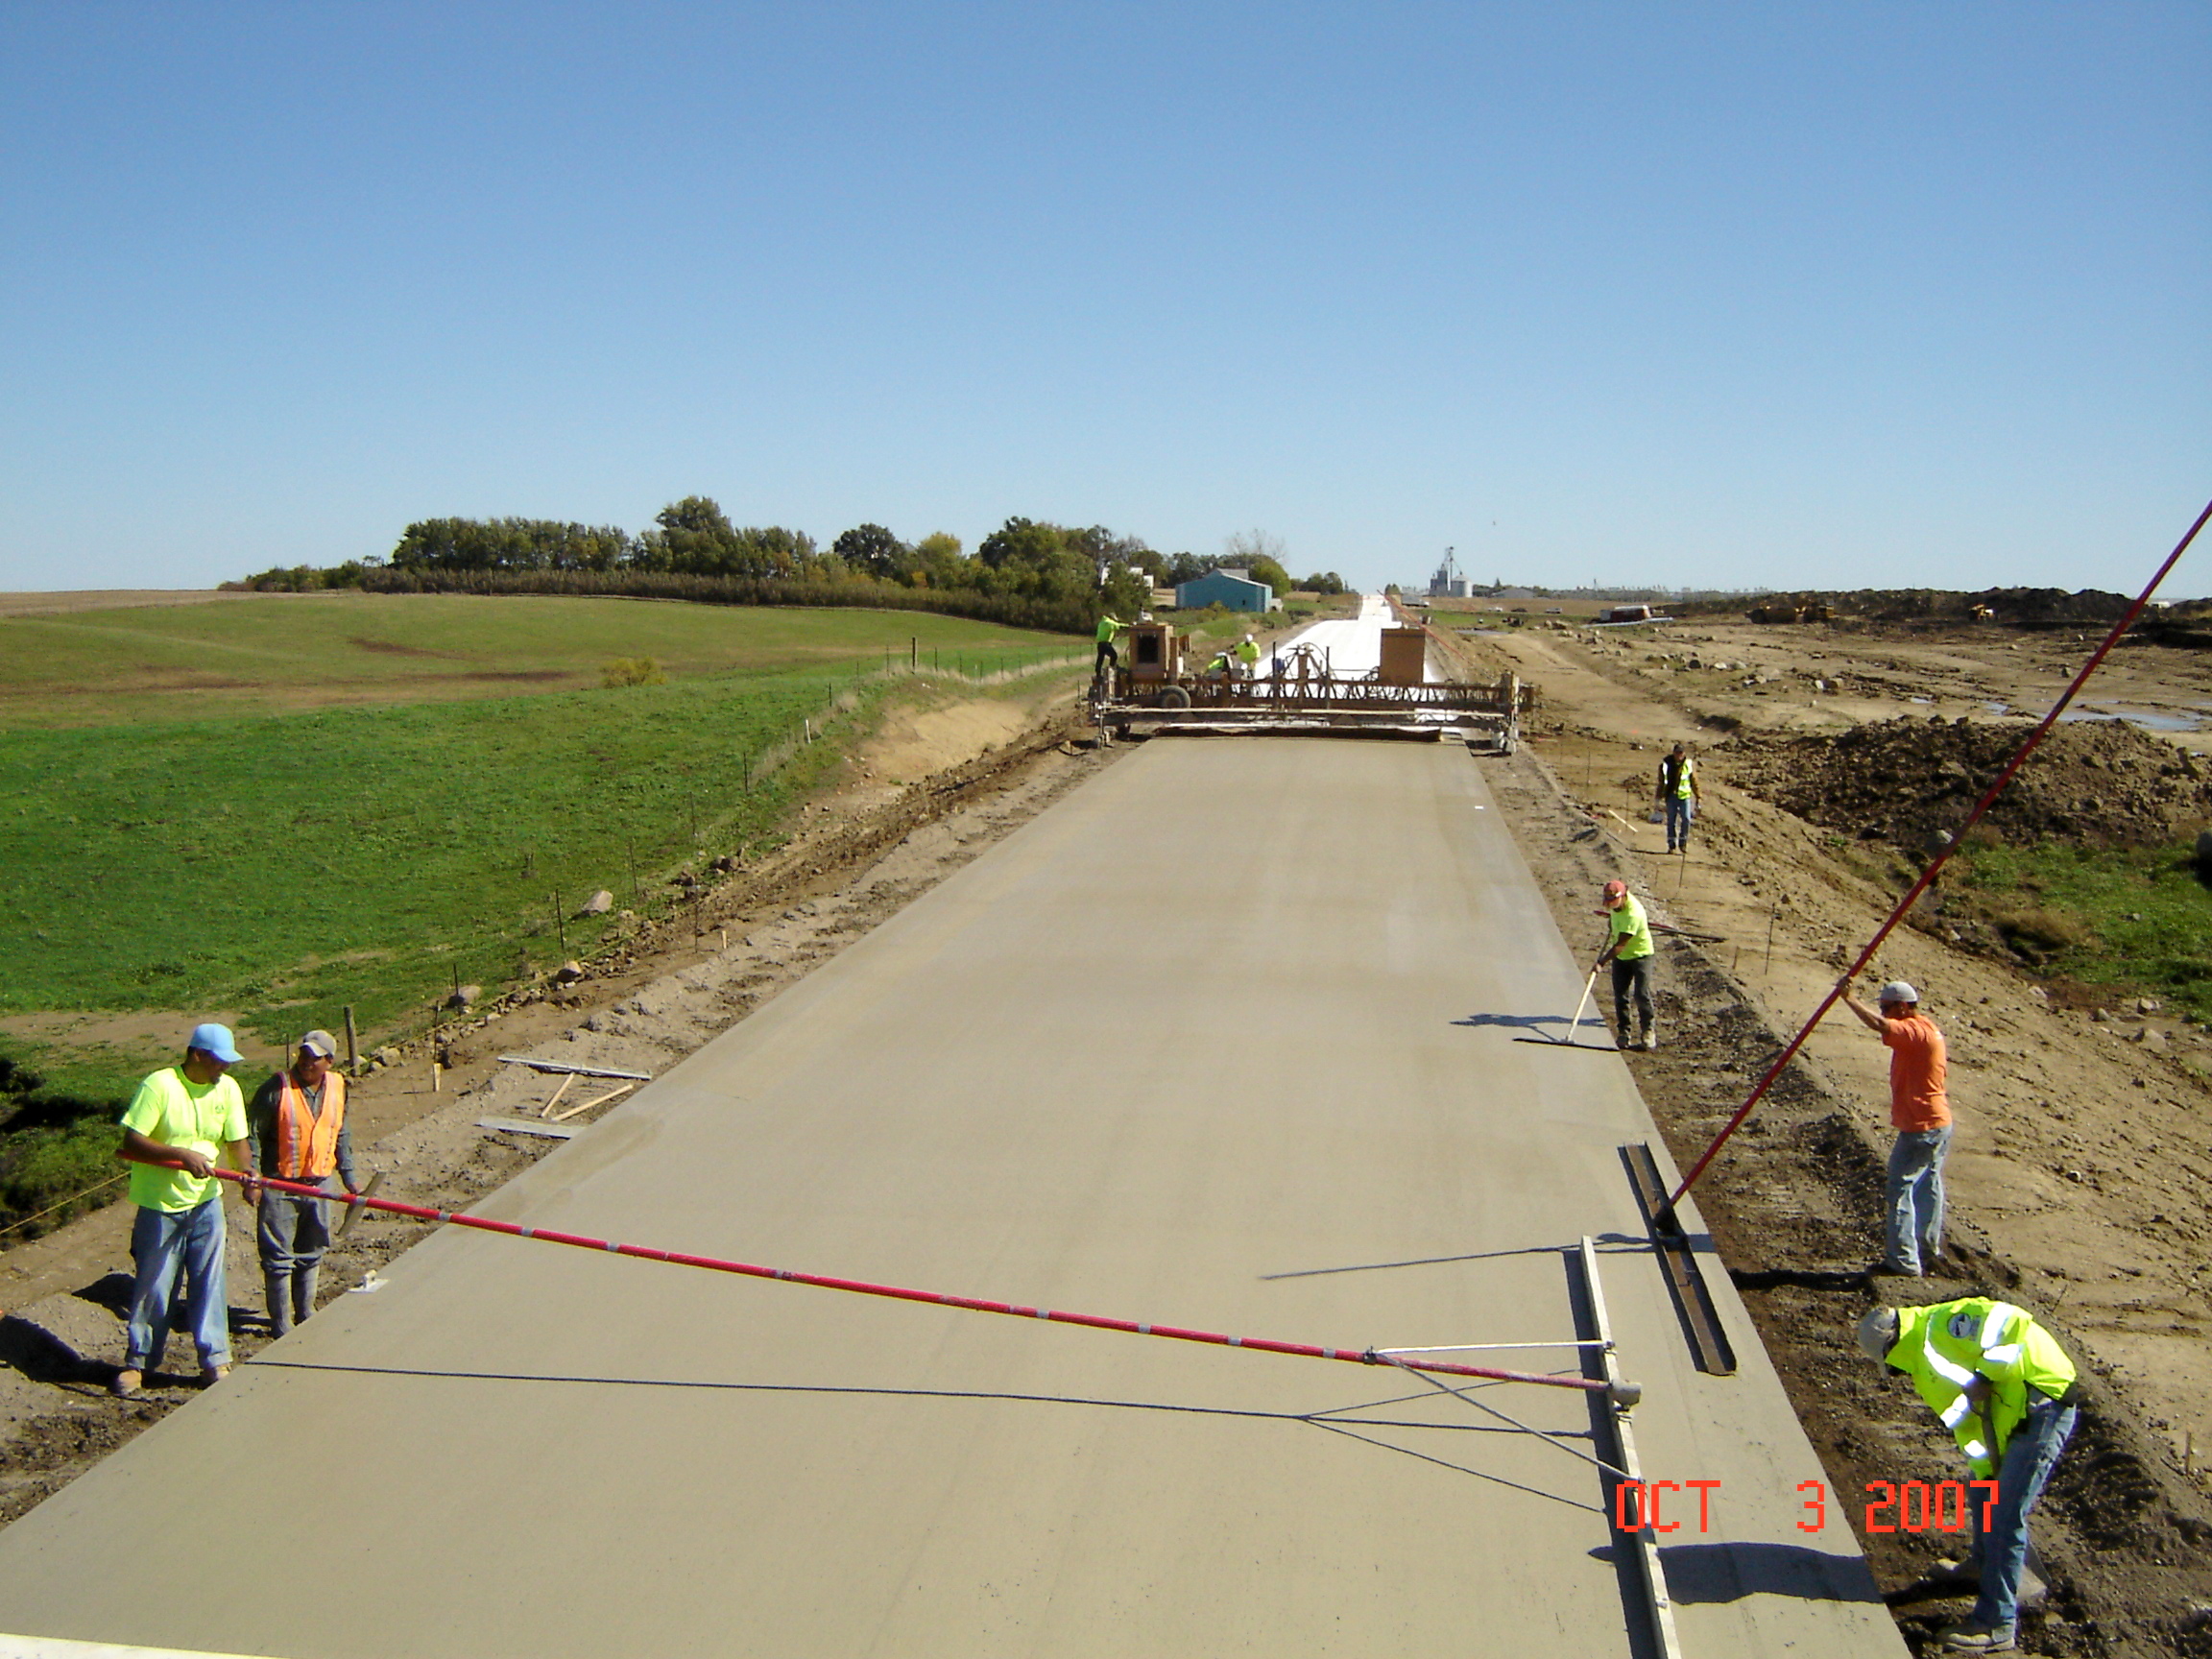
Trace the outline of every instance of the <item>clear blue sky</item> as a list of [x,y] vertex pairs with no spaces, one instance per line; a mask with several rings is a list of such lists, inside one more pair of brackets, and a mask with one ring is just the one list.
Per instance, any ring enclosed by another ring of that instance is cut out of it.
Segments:
[[[1284,538],[1295,571],[1333,566],[1357,584],[1423,578],[1450,543],[1478,579],[1796,586],[2135,586],[2212,491],[2212,6],[2180,4],[1285,4],[140,5],[0,0],[0,589],[203,585],[258,567],[385,552],[411,518],[517,514],[643,527],[675,496],[710,493],[737,519],[832,536],[860,520],[976,540],[1009,514],[1108,526],[1205,554],[1253,525]],[[2177,574],[2176,592],[2212,592],[2212,546]]]

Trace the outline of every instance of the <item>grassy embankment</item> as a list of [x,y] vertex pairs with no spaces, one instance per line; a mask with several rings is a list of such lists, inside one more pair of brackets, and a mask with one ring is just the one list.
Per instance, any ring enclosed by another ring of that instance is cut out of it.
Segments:
[[2115,997],[2152,995],[2201,1022],[2212,1022],[2212,897],[2195,860],[2193,847],[2126,850],[2088,850],[2055,842],[2026,847],[1970,840],[1946,874],[1945,884],[2008,938],[2036,953],[2042,972]]
[[[765,845],[835,746],[793,750],[793,735],[845,701],[844,731],[895,684],[886,660],[972,676],[1066,658],[1088,662],[1085,643],[920,613],[739,610],[589,600],[336,596],[0,621],[0,780],[12,813],[0,808],[0,1222],[108,1174],[112,1110],[138,1074],[168,1058],[191,1019],[222,1015],[271,1046],[352,1005],[365,1032],[414,1029],[457,979],[494,990],[591,949],[613,921],[573,915],[597,887],[630,909],[659,909],[672,870],[714,854]],[[601,689],[601,665],[617,657],[657,659],[669,683]]]

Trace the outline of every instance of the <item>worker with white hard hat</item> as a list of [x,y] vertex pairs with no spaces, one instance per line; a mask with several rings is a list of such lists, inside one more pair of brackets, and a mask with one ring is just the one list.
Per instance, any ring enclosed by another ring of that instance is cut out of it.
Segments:
[[1944,1201],[1942,1168],[1953,1135],[1953,1120],[1947,1098],[1947,1046],[1941,1031],[1920,1011],[1918,991],[1901,979],[1885,984],[1878,994],[1879,1008],[1870,1008],[1853,997],[1849,974],[1839,983],[1841,1002],[1890,1049],[1890,1118],[1897,1136],[1887,1160],[1885,1198],[1885,1255],[1876,1271],[1917,1277],[1936,1261],[1940,1252]]
[[1967,1619],[1941,1633],[1942,1647],[1952,1652],[2003,1652],[2014,1649],[2018,1613],[2040,1600],[2044,1586],[2032,1570],[2028,1520],[2076,1426],[2080,1389],[2077,1366],[2053,1336],[2019,1307],[1981,1296],[1920,1307],[1875,1307],[1858,1322],[1857,1342],[1869,1358],[1911,1378],[1921,1398],[1952,1432],[1975,1479],[1963,1503],[1973,1541],[1967,1558],[1939,1565],[1926,1582],[1976,1586],[1979,1596]]
[[1235,649],[1238,674],[1241,678],[1252,679],[1261,653],[1254,635],[1248,631]]

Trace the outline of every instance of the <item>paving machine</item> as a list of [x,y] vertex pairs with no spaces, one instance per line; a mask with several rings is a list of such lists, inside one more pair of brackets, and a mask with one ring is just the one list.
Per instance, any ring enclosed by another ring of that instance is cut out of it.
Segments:
[[1426,634],[1416,627],[1385,630],[1381,666],[1357,675],[1334,671],[1324,651],[1310,644],[1296,644],[1262,660],[1248,676],[1230,659],[1194,650],[1191,638],[1164,622],[1139,622],[1122,637],[1122,665],[1094,679],[1091,700],[1094,721],[1115,735],[1267,733],[1345,734],[1464,741],[1475,747],[1510,755],[1519,741],[1519,717],[1532,703],[1532,690],[1509,672],[1491,685],[1432,682],[1426,680]]

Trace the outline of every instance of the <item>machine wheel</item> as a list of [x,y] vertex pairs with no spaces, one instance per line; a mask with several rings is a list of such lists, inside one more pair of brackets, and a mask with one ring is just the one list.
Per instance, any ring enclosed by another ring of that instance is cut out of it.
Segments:
[[1157,703],[1160,708],[1173,709],[1189,709],[1192,705],[1192,699],[1188,689],[1178,685],[1164,686],[1158,695]]

